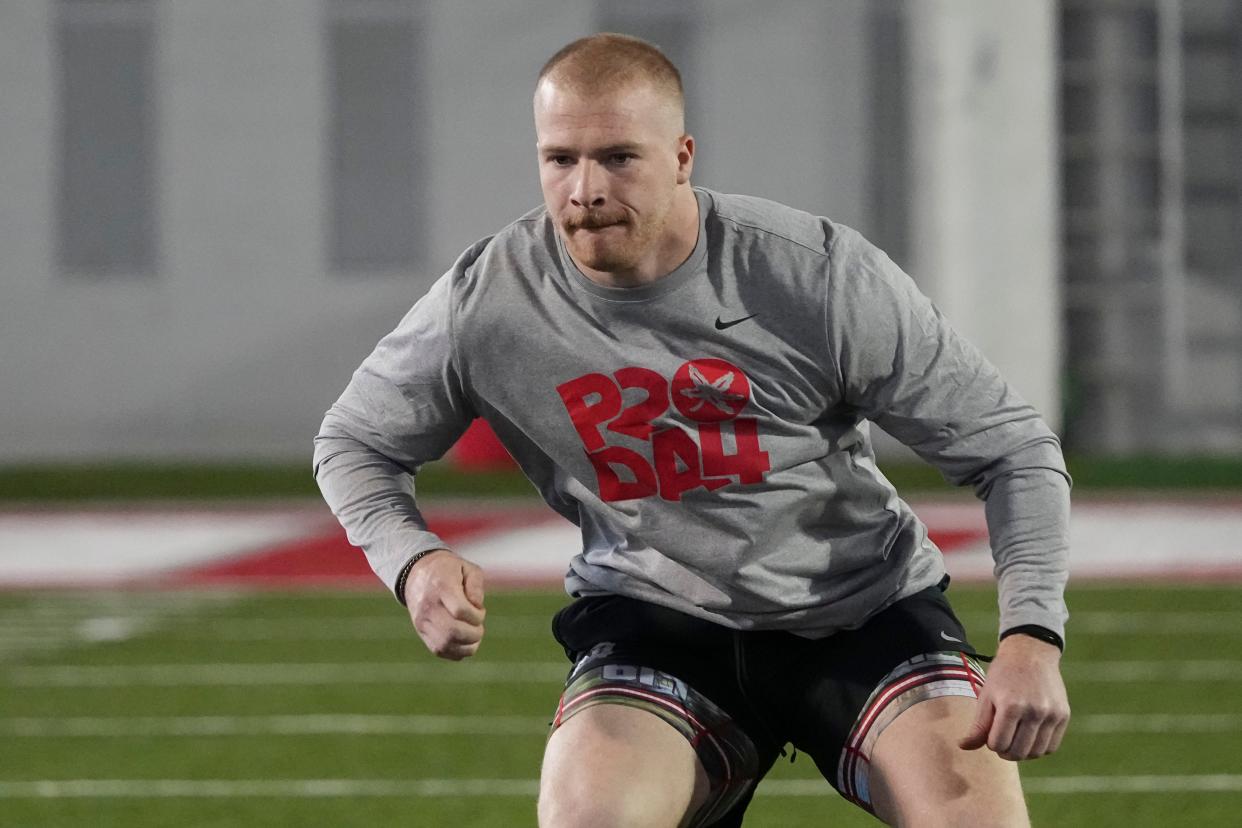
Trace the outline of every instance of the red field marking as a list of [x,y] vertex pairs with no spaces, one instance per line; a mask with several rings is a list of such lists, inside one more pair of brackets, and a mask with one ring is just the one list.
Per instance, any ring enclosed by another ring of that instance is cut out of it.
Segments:
[[[182,570],[160,579],[161,585],[212,584],[244,582],[248,584],[298,585],[375,584],[375,577],[362,551],[349,543],[343,530],[335,529],[325,534],[298,539],[228,559]],[[450,544],[482,534],[525,527],[548,520],[549,512],[542,508],[519,511],[480,511],[473,513],[443,513],[428,518],[429,528]]]
[[929,537],[941,551],[947,554],[959,549],[977,544],[988,539],[987,529],[939,529],[929,526],[928,531]]
[[[112,588],[223,586],[261,589],[295,587],[375,588],[377,582],[360,550],[353,548],[325,506],[293,503],[275,508],[191,505],[172,509],[163,504],[59,510],[41,509],[0,512],[5,515],[33,515],[52,524],[61,513],[72,520],[88,514],[210,517],[225,528],[239,518],[269,511],[288,525],[288,531],[222,543],[217,558],[177,567],[157,538],[134,537],[116,568],[73,583],[50,575],[44,584],[26,574],[14,585],[23,588],[103,585]],[[1074,582],[1238,583],[1242,577],[1242,503],[1233,500],[1184,502],[1153,500],[1086,502],[1076,508],[1070,573]],[[528,501],[489,503],[443,501],[427,504],[426,513],[432,529],[468,556],[475,555],[487,571],[489,584],[512,586],[549,586],[561,581],[565,562],[581,543],[574,527],[543,505]],[[915,504],[932,540],[951,560],[955,578],[990,578],[992,570],[982,509],[972,502],[931,502]],[[70,541],[51,532],[47,541],[49,551]],[[0,551],[6,546],[0,533]]]

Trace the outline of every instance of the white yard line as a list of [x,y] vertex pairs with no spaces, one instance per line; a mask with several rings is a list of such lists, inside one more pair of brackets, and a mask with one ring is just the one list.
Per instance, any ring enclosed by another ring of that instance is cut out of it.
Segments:
[[1062,672],[1067,681],[1086,683],[1158,683],[1231,682],[1242,681],[1242,661],[1222,660],[1191,660],[1185,661],[1104,661],[1077,663],[1069,663],[1063,666]]
[[[169,607],[155,607],[138,613],[132,610],[107,612],[100,608],[94,612],[62,610],[55,618],[0,615],[0,652],[8,641],[63,636],[65,627],[77,625],[76,639],[107,640],[107,631],[139,628],[156,619],[169,622],[167,632],[178,639],[240,642],[259,641],[382,641],[407,639],[412,633],[408,620],[398,610],[390,614],[353,616],[337,618],[319,616],[235,618],[198,617],[182,620],[170,615]],[[1071,640],[1082,636],[1124,636],[1145,633],[1172,635],[1212,635],[1242,638],[1242,611],[1163,612],[1085,611],[1072,614],[1069,627]],[[487,636],[494,639],[551,638],[551,613],[520,615],[490,615],[487,621]],[[958,615],[973,623],[989,623],[995,615],[981,612],[963,612]]]
[[[248,618],[200,616],[170,627],[176,637],[214,641],[370,641],[409,637],[410,629],[403,612],[341,617],[309,616],[272,616]],[[1070,636],[1125,636],[1142,633],[1231,636],[1242,636],[1242,612],[1224,610],[1195,612],[1173,611],[1090,611],[1074,612],[1069,622]],[[84,619],[107,618],[117,623],[144,622],[154,618],[178,621],[170,612],[185,612],[195,608],[207,608],[206,603],[180,601],[170,605],[137,608],[119,603],[81,607],[58,607],[43,611],[0,614],[0,639],[43,635]],[[549,636],[551,627],[550,613],[496,614],[487,618],[488,636],[510,638]],[[958,616],[972,623],[986,623],[995,619],[995,612],[963,612]]]
[[[404,611],[384,616],[365,616],[334,620],[317,617],[249,619],[200,617],[169,625],[160,631],[167,636],[181,640],[200,640],[238,642],[267,641],[378,641],[405,640],[415,634]],[[490,638],[518,639],[541,638],[551,639],[551,614],[544,616],[488,616],[486,635]],[[43,635],[63,627],[66,622],[59,621],[54,624],[35,619],[6,620],[0,628],[0,641],[30,635]],[[116,623],[141,622],[150,616],[112,615],[103,617]]]
[[[557,683],[565,678],[569,662],[466,662],[457,664],[435,662],[335,663],[199,663],[177,664],[0,666],[0,686],[43,687],[289,685],[313,685],[390,683],[483,683],[504,684]],[[1063,671],[1067,681],[1085,683],[1196,683],[1233,682],[1242,680],[1242,661],[1108,661],[1065,664]]]
[[1231,732],[1242,730],[1242,714],[1094,714],[1074,716],[1071,725],[1071,732],[1099,734],[1120,733],[1128,734],[1135,733],[1168,734]]
[[1172,612],[1122,612],[1086,611],[1072,614],[1068,630],[1071,636],[1082,633],[1096,635],[1128,635],[1148,633],[1193,635],[1206,634],[1232,636],[1242,636],[1242,612],[1228,611]]
[[56,589],[31,592],[29,603],[17,608],[24,612],[43,615],[52,615],[77,612],[79,606],[104,607],[139,612],[150,607],[159,610],[188,605],[198,607],[214,603],[228,605],[251,593],[245,590],[212,587],[199,589],[155,590],[142,589],[84,588],[67,592]]
[[148,634],[204,609],[230,605],[236,602],[241,593],[219,593],[152,594],[120,592],[48,595],[0,613],[0,664],[16,661],[30,653],[44,654],[69,647],[84,644],[122,641]]
[[[243,780],[168,780],[80,779],[0,782],[0,799],[123,798],[316,798],[345,797],[536,797],[539,781],[532,779],[331,779]],[[1205,774],[1201,775],[1173,775],[1028,777],[1022,781],[1025,791],[1030,794],[1169,793],[1242,793],[1242,774]],[[836,796],[835,792],[825,781],[813,780],[773,780],[761,783],[757,797]]]
[[[0,734],[16,737],[105,737],[311,735],[407,735],[546,736],[550,716],[446,715],[307,714],[303,715],[92,717],[34,717],[0,718]],[[1072,732],[1098,734],[1153,734],[1230,733],[1242,730],[1242,714],[1102,714],[1075,716]]]
[[[387,616],[361,617],[342,619],[230,619],[176,631],[177,637],[231,641],[261,641],[270,640],[293,641],[374,640],[402,640],[414,635],[410,621],[402,610]],[[486,636],[492,638],[551,638],[551,612],[545,616],[505,616],[489,614],[486,620]]]
[[25,717],[0,720],[0,733],[23,737],[216,736],[289,735],[500,735],[547,735],[551,714],[546,716],[424,715],[321,715],[117,717]]
[[253,663],[183,664],[13,666],[0,669],[0,685],[31,687],[179,686],[372,684],[379,683],[557,684],[565,679],[570,664],[566,662],[424,663]]
[[26,782],[0,782],[0,798],[238,798],[261,797],[290,798],[350,797],[422,797],[535,796],[539,790],[537,780],[489,779],[311,779],[265,780],[85,780],[38,780]]
[[[1127,635],[1147,633],[1169,634],[1211,634],[1235,637],[1242,636],[1242,612],[1232,611],[1073,611],[1072,607],[1067,631],[1071,639],[1080,635]],[[957,614],[965,621],[976,623],[989,623],[995,619],[995,613],[962,611]]]
[[1031,777],[1023,780],[1023,787],[1027,792],[1045,794],[1122,793],[1169,793],[1192,792],[1202,793],[1223,792],[1242,792],[1242,774],[1201,774],[1195,775],[1085,776],[1047,777]]
[[[1242,792],[1242,774],[1193,774],[1187,775],[1081,776],[1025,776],[1022,781],[1023,790],[1029,794],[1141,793],[1219,792],[1228,793]],[[773,780],[761,783],[756,797],[771,796],[799,797],[835,794],[825,781],[810,779],[806,780]]]

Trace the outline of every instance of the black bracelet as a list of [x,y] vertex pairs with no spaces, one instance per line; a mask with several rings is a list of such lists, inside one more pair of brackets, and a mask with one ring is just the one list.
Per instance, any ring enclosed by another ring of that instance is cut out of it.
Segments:
[[1055,646],[1060,650],[1064,651],[1064,642],[1061,636],[1055,632],[1043,626],[1032,624],[1023,624],[1008,629],[999,635],[999,640],[1003,640],[1007,637],[1014,634],[1023,634]]
[[409,574],[413,567],[420,559],[434,551],[440,551],[444,547],[438,547],[421,551],[412,556],[402,569],[399,574],[395,583],[394,590],[397,599],[404,607],[406,604],[404,593],[405,587],[408,580]]

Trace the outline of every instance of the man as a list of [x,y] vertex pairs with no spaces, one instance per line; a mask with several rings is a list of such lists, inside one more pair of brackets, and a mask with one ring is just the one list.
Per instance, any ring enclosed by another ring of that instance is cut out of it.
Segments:
[[[810,755],[831,785],[888,823],[904,825],[1025,825],[1027,818],[1014,762],[1055,751],[1069,719],[1059,663],[1063,632],[1068,482],[1056,437],[971,346],[960,339],[899,269],[853,230],[774,203],[691,187],[695,140],[684,132],[681,82],[674,66],[643,41],[607,33],[573,42],[548,61],[536,84],[534,109],[543,206],[469,248],[357,371],[316,438],[315,472],[327,500],[379,575],[408,607],[416,631],[435,655],[461,660],[478,650],[485,617],[482,573],[426,530],[408,482],[420,464],[442,456],[476,415],[486,419],[552,508],[582,527],[583,547],[565,577],[573,602],[556,616],[553,631],[574,662],[546,749],[538,809],[541,826],[738,825],[756,784],[788,743]],[[986,684],[964,632],[942,595],[947,582],[941,554],[874,464],[866,422],[872,419],[984,499],[999,578],[1002,635]]]

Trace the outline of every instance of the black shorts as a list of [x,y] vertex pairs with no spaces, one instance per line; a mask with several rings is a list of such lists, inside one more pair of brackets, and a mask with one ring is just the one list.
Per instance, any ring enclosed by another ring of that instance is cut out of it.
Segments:
[[[812,757],[822,775],[848,799],[869,809],[866,768],[856,769],[855,764],[869,761],[863,747],[872,720],[884,718],[883,705],[905,692],[906,705],[918,700],[918,686],[943,688],[931,695],[974,693],[983,678],[964,630],[944,596],[946,580],[894,603],[857,628],[819,639],[809,639],[778,631],[737,631],[660,606],[620,596],[592,596],[578,599],[558,612],[553,621],[553,633],[574,665],[569,678],[607,664],[644,666],[677,678],[721,708],[750,736],[759,757],[758,782],[788,744]],[[745,796],[714,826],[738,825],[755,787],[751,785]],[[888,721],[904,708],[894,705],[887,711]]]

